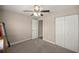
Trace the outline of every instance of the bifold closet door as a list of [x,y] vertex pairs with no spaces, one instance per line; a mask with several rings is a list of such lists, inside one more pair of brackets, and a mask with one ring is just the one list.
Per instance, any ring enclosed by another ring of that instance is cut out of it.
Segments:
[[56,18],[56,44],[60,46],[64,47],[64,17],[60,17]]
[[78,52],[78,15],[70,15],[72,16],[68,16],[56,18],[56,44],[63,47],[71,50],[74,51]]
[[74,35],[75,33],[74,37],[75,37],[74,45],[75,43],[74,48],[73,50],[77,52],[79,52],[79,41],[78,34],[79,32],[78,27],[79,29],[78,25],[79,27],[78,23],[79,23],[78,19],[79,15],[75,15],[74,18],[75,16],[74,25]]
[[65,48],[69,49],[73,51],[77,51],[78,49],[78,15],[73,15],[71,16],[66,16],[64,22],[65,20],[64,25],[64,43],[65,41],[64,45],[65,43]]

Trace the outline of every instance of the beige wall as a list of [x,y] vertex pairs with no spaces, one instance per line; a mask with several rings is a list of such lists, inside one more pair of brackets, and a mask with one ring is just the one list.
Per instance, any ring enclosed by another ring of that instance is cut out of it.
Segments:
[[3,11],[2,14],[2,18],[6,26],[6,30],[8,35],[8,38],[10,42],[11,43],[23,41],[31,39],[31,30],[32,26],[31,23],[32,25],[31,20],[32,20],[30,16],[28,16],[16,13],[8,11]]
[[49,14],[51,13],[48,14],[43,16],[43,40],[50,41],[48,42],[55,43],[55,20],[53,14]]

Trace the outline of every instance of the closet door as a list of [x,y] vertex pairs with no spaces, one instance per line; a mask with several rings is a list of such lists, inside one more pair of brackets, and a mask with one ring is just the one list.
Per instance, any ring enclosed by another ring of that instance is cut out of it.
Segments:
[[77,52],[79,52],[78,49],[78,45],[79,47],[78,42],[79,44],[78,35],[78,23],[79,23],[78,19],[78,15],[73,16],[75,17],[74,24],[74,35],[75,33],[74,38],[75,38],[74,43],[74,49],[73,50]]
[[64,35],[65,44],[65,48],[69,49],[73,51],[77,51],[78,49],[78,22],[77,24],[78,19],[77,15],[73,15],[71,16],[66,16],[65,18],[64,29],[64,33],[65,37]]
[[60,18],[56,18],[56,44],[60,46],[64,47],[64,17],[58,17]]

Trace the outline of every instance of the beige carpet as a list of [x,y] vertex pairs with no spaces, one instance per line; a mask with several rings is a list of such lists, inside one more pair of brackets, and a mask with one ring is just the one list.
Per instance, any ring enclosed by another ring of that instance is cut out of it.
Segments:
[[74,52],[67,49],[61,47],[50,43],[40,39],[32,39],[34,40],[29,40],[22,43],[17,44],[13,46],[12,46],[6,50],[6,52],[11,53],[72,53]]

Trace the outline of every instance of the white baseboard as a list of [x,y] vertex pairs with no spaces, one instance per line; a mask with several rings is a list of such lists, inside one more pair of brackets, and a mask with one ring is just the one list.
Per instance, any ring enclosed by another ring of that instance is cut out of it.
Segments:
[[13,45],[24,42],[25,41],[30,40],[32,39],[26,39],[18,41],[11,43],[9,44],[12,45]]
[[[26,39],[18,41],[11,43],[9,44],[12,45],[13,45],[24,42],[25,41],[33,39],[31,37],[30,39]],[[34,38],[37,39],[39,38]]]
[[56,43],[48,40],[43,40],[49,42],[53,44],[57,44]]

